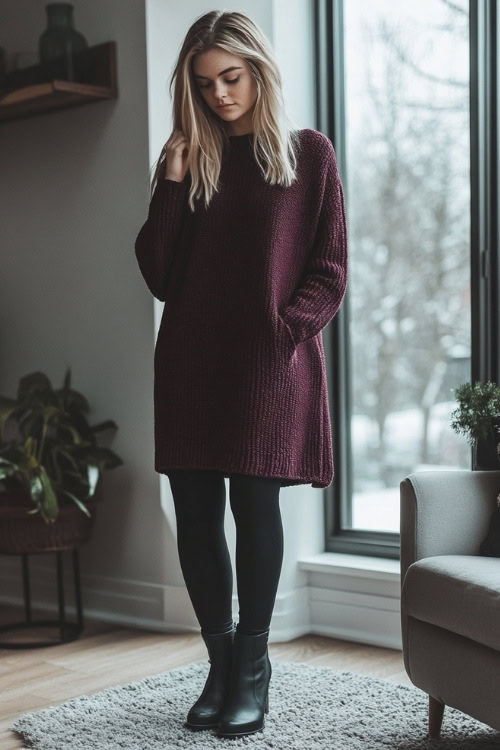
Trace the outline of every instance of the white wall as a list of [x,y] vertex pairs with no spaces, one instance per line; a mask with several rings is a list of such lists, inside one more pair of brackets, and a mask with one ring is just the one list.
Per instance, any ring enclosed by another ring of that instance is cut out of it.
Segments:
[[[119,99],[0,125],[0,189],[4,200],[0,236],[3,269],[0,302],[2,357],[0,393],[14,397],[20,376],[38,369],[47,373],[55,385],[61,384],[66,366],[72,366],[74,387],[90,399],[93,422],[112,417],[120,427],[112,446],[122,457],[126,465],[104,476],[104,494],[92,540],[80,550],[85,613],[104,619],[165,629],[198,629],[178,563],[174,514],[168,479],[160,479],[153,469],[153,349],[161,304],[153,300],[139,274],[132,245],[146,214],[149,196],[148,174],[171,130],[168,83],[184,34],[197,16],[214,8],[210,3],[192,0],[185,3],[157,0],[74,0],[75,25],[92,45],[109,39],[117,42]],[[315,127],[311,3],[307,0],[254,0],[224,5],[224,9],[245,11],[261,26],[273,44],[282,73],[289,116],[301,127]],[[306,573],[297,569],[297,557],[323,550],[323,492],[305,485],[281,489],[281,504],[285,534],[285,555],[272,629],[273,640],[294,637],[308,629]],[[43,0],[3,0],[0,44],[11,50],[36,50],[39,37],[46,25]],[[40,556],[33,565],[34,601],[55,602],[53,557]],[[0,599],[20,602],[19,559],[0,556]],[[234,567],[235,527],[228,502],[226,528]],[[237,620],[236,576],[233,609]]]

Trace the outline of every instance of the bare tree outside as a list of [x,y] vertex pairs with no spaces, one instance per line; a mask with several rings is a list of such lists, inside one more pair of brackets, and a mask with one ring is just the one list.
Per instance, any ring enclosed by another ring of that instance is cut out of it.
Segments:
[[453,388],[470,378],[470,185],[468,44],[469,20],[466,0],[426,0],[418,4],[405,0],[397,4],[383,0],[347,0],[345,7],[346,114],[348,207],[350,235],[350,340],[352,367],[353,528],[399,531],[399,482],[408,473],[421,469],[470,468],[470,447],[450,429],[450,416],[455,404]]

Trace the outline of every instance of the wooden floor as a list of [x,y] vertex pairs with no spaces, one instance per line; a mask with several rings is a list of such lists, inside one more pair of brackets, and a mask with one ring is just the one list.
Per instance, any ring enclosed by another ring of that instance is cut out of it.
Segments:
[[[45,648],[23,649],[0,649],[0,750],[14,750],[24,747],[22,740],[8,728],[19,714],[64,702],[72,697],[97,692],[105,688],[120,685],[197,661],[208,659],[205,644],[198,633],[166,634],[110,625],[85,619],[85,630],[75,642]],[[366,674],[404,685],[412,685],[405,671],[401,651],[392,649],[364,645],[322,636],[307,635],[285,643],[269,644],[270,660],[298,661]],[[24,620],[22,609],[2,607],[2,623]],[[58,637],[55,629],[40,629],[22,637],[27,641]],[[2,640],[19,640],[21,636],[18,632],[12,635],[0,634]],[[33,610],[32,619],[47,619],[46,615]]]

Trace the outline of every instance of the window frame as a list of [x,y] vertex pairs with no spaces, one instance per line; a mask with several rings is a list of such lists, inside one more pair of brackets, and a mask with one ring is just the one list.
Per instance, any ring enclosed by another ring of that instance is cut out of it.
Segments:
[[[499,56],[497,15],[495,0],[469,0],[470,98],[470,210],[471,350],[471,381],[498,381],[500,366],[500,349],[498,332],[500,288],[498,256],[498,217],[500,210],[498,187],[498,147],[499,133],[497,113]],[[325,551],[400,559],[400,533],[396,532],[342,528],[352,524],[352,471],[350,429],[351,400],[348,331],[350,294],[348,285],[344,301],[339,312],[323,331],[327,369],[335,469],[333,482],[324,492]],[[316,84],[316,128],[326,134],[334,145],[347,204],[348,195],[345,122],[343,0],[314,0],[314,45]]]

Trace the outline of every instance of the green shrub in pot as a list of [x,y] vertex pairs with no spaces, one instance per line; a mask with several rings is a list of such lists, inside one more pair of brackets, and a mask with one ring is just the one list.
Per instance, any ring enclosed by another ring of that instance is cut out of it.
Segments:
[[[114,421],[108,420],[91,426],[88,421],[89,403],[81,393],[71,388],[71,370],[68,366],[61,389],[53,389],[50,380],[44,373],[37,371],[20,378],[16,399],[0,396],[0,490],[9,497],[28,493],[35,507],[27,513],[40,513],[46,523],[55,523],[59,512],[59,500],[75,503],[82,512],[90,516],[86,503],[94,499],[103,471],[123,464],[121,458],[110,449],[97,443],[97,434],[118,429]],[[15,433],[11,438],[6,437],[9,427],[14,427]]]
[[455,395],[459,406],[451,413],[451,427],[456,433],[465,435],[468,442],[474,449],[474,469],[498,469],[500,465],[500,387],[495,383],[488,381],[484,383],[476,382],[462,384],[455,389]]

